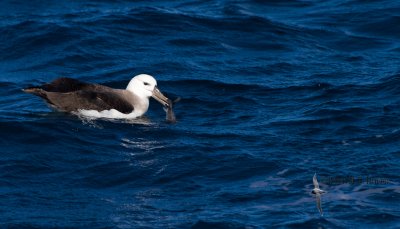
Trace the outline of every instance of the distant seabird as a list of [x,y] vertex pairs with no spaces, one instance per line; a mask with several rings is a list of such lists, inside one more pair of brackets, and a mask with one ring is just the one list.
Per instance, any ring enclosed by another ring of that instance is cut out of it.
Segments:
[[318,180],[317,182],[316,172],[313,177],[314,190],[313,188],[312,193],[313,194],[315,194],[316,200],[316,204],[319,211],[322,217],[323,213],[321,205],[321,195],[325,193],[325,191],[321,190],[319,187]]
[[64,112],[70,112],[94,117],[117,118],[124,118],[129,119],[141,116],[148,111],[149,103],[149,98],[152,97],[162,104],[163,106],[168,108],[172,102],[165,96],[161,93],[157,86],[157,82],[152,76],[144,74],[140,74],[131,79],[126,89],[115,89],[103,85],[86,83],[75,79],[67,78],[59,78],[50,83],[39,86],[23,89],[23,91],[36,95],[42,98],[52,107]]

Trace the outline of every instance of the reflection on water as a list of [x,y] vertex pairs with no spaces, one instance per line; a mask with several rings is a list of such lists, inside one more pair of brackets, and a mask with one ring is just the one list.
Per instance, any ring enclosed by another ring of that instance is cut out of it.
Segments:
[[145,117],[140,117],[132,119],[118,119],[104,118],[100,118],[82,115],[78,113],[73,113],[83,122],[81,123],[86,124],[94,128],[104,129],[103,128],[103,126],[98,122],[96,121],[105,121],[115,123],[122,123],[140,125],[151,126],[156,124],[152,122],[149,118]]
[[150,141],[143,138],[137,138],[133,140],[127,139],[128,138],[124,138],[120,140],[122,141],[121,145],[126,148],[131,149],[140,149],[145,151],[146,152],[150,152],[156,149],[165,148],[166,146],[160,142],[156,141]]
[[152,122],[149,118],[142,116],[144,117],[140,117],[133,119],[126,119],[121,121],[121,122],[131,124],[136,124],[149,126],[156,125],[156,124]]

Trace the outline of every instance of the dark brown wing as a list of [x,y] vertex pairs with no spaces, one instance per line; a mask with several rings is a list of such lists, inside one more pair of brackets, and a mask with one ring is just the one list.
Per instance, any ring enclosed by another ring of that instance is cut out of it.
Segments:
[[106,110],[115,109],[125,114],[131,113],[134,109],[133,105],[130,103],[114,89],[105,86],[94,84],[90,84],[69,78],[59,78],[49,84],[45,84],[41,86],[24,89],[25,92],[34,94],[43,98],[51,105],[63,111],[71,112],[72,111],[76,111],[80,109],[101,111]]
[[76,94],[80,99],[81,101],[84,100],[88,103],[91,103],[95,105],[92,109],[100,111],[105,110],[114,109],[119,111],[119,112],[127,114],[133,112],[134,108],[132,104],[130,103],[123,97],[119,94],[111,92],[113,91],[103,92],[90,91],[80,90],[82,91],[77,91]]
[[94,90],[98,87],[106,87],[99,85],[86,83],[75,79],[62,77],[64,78],[59,78],[48,84],[45,84],[38,86],[31,87],[23,89],[24,92],[35,94],[39,96],[43,97],[43,92],[54,92],[65,93],[77,91],[82,90]]
[[50,92],[46,92],[46,100],[52,105],[56,107],[61,110],[69,112],[76,111],[80,109],[89,110],[95,110],[100,111],[114,109],[126,114],[130,113],[135,109],[132,105],[121,96],[111,91],[107,92],[101,92],[86,90],[81,90],[73,92],[66,93]]
[[96,86],[95,84],[91,84],[80,81],[75,79],[62,77],[64,78],[59,78],[55,80],[49,84],[45,84],[39,87],[40,88],[48,92],[58,92],[63,93],[72,92],[80,90],[86,90],[95,88]]

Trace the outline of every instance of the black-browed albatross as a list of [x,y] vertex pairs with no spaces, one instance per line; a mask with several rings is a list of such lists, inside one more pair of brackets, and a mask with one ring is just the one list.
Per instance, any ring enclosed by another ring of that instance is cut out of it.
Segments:
[[111,118],[124,118],[129,119],[141,116],[148,110],[149,104],[149,98],[152,97],[162,104],[165,107],[169,107],[172,103],[168,98],[161,93],[157,86],[157,82],[152,76],[145,74],[140,74],[131,79],[126,89],[115,89],[103,85],[87,83],[71,78],[59,78],[50,83],[39,86],[23,89],[24,92],[31,93],[42,98],[52,107],[64,112],[69,112],[81,114],[87,116]]

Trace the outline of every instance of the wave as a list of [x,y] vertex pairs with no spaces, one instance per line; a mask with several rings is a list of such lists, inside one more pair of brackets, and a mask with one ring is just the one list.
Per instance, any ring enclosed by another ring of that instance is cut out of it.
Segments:
[[246,225],[229,221],[218,221],[214,222],[210,221],[205,221],[199,220],[201,221],[197,221],[194,225],[191,226],[192,229],[212,228],[218,228],[235,229],[242,229],[247,228]]

